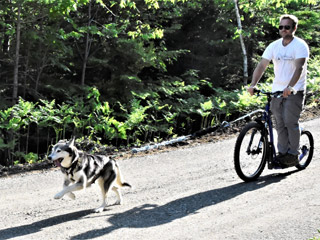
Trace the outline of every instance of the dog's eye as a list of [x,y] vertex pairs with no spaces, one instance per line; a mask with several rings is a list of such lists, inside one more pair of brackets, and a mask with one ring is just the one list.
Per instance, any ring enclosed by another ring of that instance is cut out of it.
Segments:
[[58,148],[57,153],[61,152],[60,148],[59,150]]

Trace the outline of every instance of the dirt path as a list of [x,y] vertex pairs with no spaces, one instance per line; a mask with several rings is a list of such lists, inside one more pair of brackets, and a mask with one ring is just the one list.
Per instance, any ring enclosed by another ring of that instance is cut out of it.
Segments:
[[[233,167],[233,156],[234,138],[214,143],[208,143],[142,157],[135,157],[119,161],[125,179],[133,185],[134,189],[123,189],[124,205],[108,207],[102,214],[94,213],[90,210],[100,205],[99,187],[94,186],[83,192],[77,192],[75,201],[65,197],[61,200],[54,200],[52,196],[60,190],[62,183],[61,173],[57,169],[16,175],[0,179],[0,212],[1,216],[0,239],[158,239],[252,239],[256,240],[275,239],[305,240],[319,235],[316,230],[320,228],[320,201],[319,180],[320,165],[319,156],[320,122],[318,118],[302,124],[313,132],[315,140],[315,152],[313,162],[306,170],[298,172],[294,168],[278,171],[265,170],[258,182],[244,183],[237,177]],[[115,197],[112,193],[109,202],[115,202]]]

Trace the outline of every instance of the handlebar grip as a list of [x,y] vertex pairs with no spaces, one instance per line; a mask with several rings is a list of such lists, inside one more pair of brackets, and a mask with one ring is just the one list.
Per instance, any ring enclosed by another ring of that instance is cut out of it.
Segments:
[[257,88],[253,88],[253,93],[260,93],[262,91]]
[[292,88],[291,91],[292,94],[295,95],[297,94],[297,91],[296,90]]

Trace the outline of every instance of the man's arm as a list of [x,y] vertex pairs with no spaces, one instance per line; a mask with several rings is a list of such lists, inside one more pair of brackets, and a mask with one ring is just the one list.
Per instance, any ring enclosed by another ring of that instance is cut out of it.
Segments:
[[252,96],[254,93],[254,88],[261,78],[266,69],[270,62],[270,61],[264,58],[262,58],[262,59],[259,63],[255,69],[253,73],[251,84],[249,88],[248,87],[248,91]]
[[295,67],[296,68],[294,73],[288,85],[284,90],[283,92],[283,96],[286,97],[290,95],[291,95],[291,91],[290,87],[294,87],[297,82],[299,79],[303,70],[303,67],[306,61],[306,58],[299,58],[294,61]]

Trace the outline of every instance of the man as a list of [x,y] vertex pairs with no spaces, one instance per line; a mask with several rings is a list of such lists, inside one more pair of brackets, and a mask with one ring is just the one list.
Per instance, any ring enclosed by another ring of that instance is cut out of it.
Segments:
[[288,167],[297,165],[299,163],[298,159],[300,135],[299,120],[303,105],[306,88],[307,62],[309,55],[309,49],[307,43],[294,35],[297,29],[298,23],[298,19],[292,15],[282,15],[280,18],[279,33],[282,38],[273,42],[267,47],[262,56],[262,59],[254,71],[251,84],[247,91],[253,96],[254,88],[259,81],[271,60],[274,66],[274,72],[275,76],[272,87],[272,92],[283,91],[283,98],[273,98],[271,104],[271,110],[275,118],[276,128],[278,135],[278,158],[282,165]]

